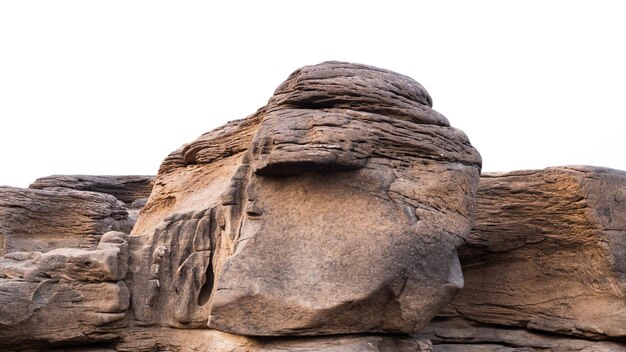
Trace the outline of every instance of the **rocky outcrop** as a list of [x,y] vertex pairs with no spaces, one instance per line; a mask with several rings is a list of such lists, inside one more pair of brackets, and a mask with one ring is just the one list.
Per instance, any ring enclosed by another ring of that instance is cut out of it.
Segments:
[[448,126],[447,120],[430,108],[430,97],[418,83],[405,76],[367,66],[333,62],[299,69],[280,86],[266,107],[251,116],[207,134],[170,155],[161,167],[153,192],[132,234],[145,238],[145,245],[132,260],[133,271],[151,274],[132,278],[134,316],[143,324],[194,328],[207,327],[238,334],[275,336],[362,333],[412,333],[420,330],[463,285],[456,249],[469,233],[481,158],[462,132]]
[[[626,351],[626,172],[594,167],[567,167],[484,175],[478,185],[481,158],[462,132],[451,127],[447,119],[432,109],[432,99],[421,85],[404,75],[364,65],[330,62],[298,69],[279,86],[268,104],[250,116],[207,133],[170,154],[161,165],[157,177],[83,176],[53,176],[37,180],[29,189],[0,187],[0,351],[237,351],[241,352],[298,351],[489,351],[512,352],[549,351]],[[136,224],[135,217],[150,194]]]
[[140,328],[127,330],[124,337],[115,345],[116,350],[122,352],[165,351],[200,351],[223,352],[282,352],[286,351],[303,352],[431,352],[433,347],[429,341],[408,336],[380,335],[347,335],[299,338],[289,337],[252,337],[229,334],[215,330],[203,329]]
[[125,318],[129,303],[129,292],[124,280],[127,272],[128,256],[127,235],[119,232],[107,232],[101,239],[96,249],[90,250],[71,248],[58,248],[45,253],[37,252],[12,252],[0,258],[0,346],[3,350],[33,348],[45,348],[56,343],[90,343],[112,340],[118,338],[120,329],[126,325]]
[[[441,316],[458,318],[438,320],[435,329],[443,341],[458,341],[471,336],[471,341],[500,342],[507,345],[539,347],[543,344],[524,343],[525,336],[541,336],[540,331],[552,334],[576,336],[582,339],[561,337],[557,346],[571,344],[579,347],[558,347],[565,351],[591,350],[584,347],[593,343],[587,339],[613,339],[626,341],[626,172],[603,168],[583,167],[564,167],[533,171],[520,171],[503,174],[487,174],[481,179],[477,200],[476,223],[467,243],[460,251],[466,286]],[[600,343],[610,349],[592,349],[600,351],[626,351],[626,343]],[[497,327],[504,326],[528,329],[534,333]],[[511,336],[518,336],[516,344],[510,341]],[[465,318],[467,322],[459,324],[459,318]],[[503,336],[500,341],[495,336]]]
[[0,255],[17,251],[34,251],[45,252],[56,248],[67,247],[93,249],[98,245],[101,235],[109,231],[130,232],[134,223],[129,217],[126,207],[114,197],[106,194],[93,192],[64,189],[44,190],[15,188],[11,187],[0,187]]
[[600,341],[532,330],[521,328],[513,328],[475,322],[469,320],[456,318],[437,318],[420,334],[433,342],[433,352],[440,352],[525,352],[553,351],[564,352],[621,352],[626,351],[626,343],[615,341]]
[[123,176],[103,176],[81,175],[52,175],[54,176],[43,177],[38,179],[28,187],[34,189],[55,190],[60,189],[70,189],[102,193],[111,195],[124,203],[128,211],[130,220],[133,224],[137,221],[140,212],[149,197],[153,187],[154,176],[139,176],[135,175]]
[[63,188],[109,194],[131,207],[134,202],[143,203],[150,195],[153,185],[154,176],[138,176],[134,175],[128,176],[103,176],[81,175],[55,175],[51,176],[39,178],[28,187],[32,189],[50,189]]

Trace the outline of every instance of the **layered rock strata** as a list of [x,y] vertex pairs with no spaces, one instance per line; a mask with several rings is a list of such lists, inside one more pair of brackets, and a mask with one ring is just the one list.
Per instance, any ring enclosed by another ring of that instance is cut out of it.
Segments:
[[119,231],[127,233],[131,231],[134,221],[130,218],[126,207],[114,197],[107,194],[58,188],[53,190],[25,189],[9,187],[0,187],[0,256],[15,251],[34,251],[45,252],[56,248],[67,247],[89,249],[95,249],[99,242],[101,235],[109,231]]
[[107,341],[117,338],[119,330],[126,325],[125,317],[129,304],[129,291],[124,281],[127,269],[128,257],[127,235],[119,232],[109,232],[103,236],[94,251],[74,248],[58,248],[45,253],[37,252],[12,252],[0,258],[0,347],[4,350],[43,349],[56,343],[69,344]]
[[[433,325],[438,340],[458,342],[470,337],[473,342],[479,341],[534,348],[552,348],[565,351],[592,350],[593,340],[614,340],[599,345],[611,345],[597,351],[625,351],[626,345],[626,172],[604,168],[584,167],[561,167],[535,171],[520,171],[503,174],[490,174],[482,176],[477,198],[476,223],[467,243],[460,251],[466,286]],[[542,336],[541,331],[559,336],[560,342],[554,345],[546,344],[545,339],[529,338],[524,342],[523,336]],[[504,327],[524,328],[529,331],[513,330]],[[576,347],[562,347],[568,344]]]
[[447,119],[430,108],[431,100],[424,88],[406,76],[368,66],[333,62],[299,69],[279,86],[268,105],[249,117],[214,130],[171,154],[164,162],[155,182],[155,188],[132,234],[145,240],[145,248],[137,248],[131,262],[134,318],[142,325],[184,328],[211,328],[241,335],[289,336],[364,333],[410,333],[419,331],[462,286],[463,281],[456,251],[469,233],[481,158],[462,132],[449,126]]
[[[626,172],[602,168],[572,167],[483,175],[479,187],[480,157],[463,133],[451,127],[447,119],[432,109],[432,99],[420,84],[405,76],[365,65],[329,62],[296,70],[277,90],[267,105],[248,117],[211,131],[167,156],[155,178],[140,176],[53,176],[37,180],[28,190],[0,187],[0,351],[44,350],[65,351],[470,351],[626,351]],[[135,227],[134,221],[147,196],[151,195]]]
[[[52,245],[39,239],[37,231],[25,230],[30,244],[16,242],[14,233],[4,232],[6,255],[0,261],[1,290],[7,316],[15,310],[14,317],[4,320],[2,347],[9,350],[22,346],[39,349],[80,343],[95,350],[142,351],[166,350],[259,351],[430,351],[430,343],[408,335],[421,329],[463,285],[456,249],[469,234],[481,159],[463,133],[449,126],[447,119],[430,108],[433,101],[421,85],[406,76],[365,65],[330,62],[297,70],[279,87],[267,105],[248,118],[227,124],[172,153],[162,164],[153,191],[130,237],[118,232],[87,234],[66,230],[67,220],[83,211],[104,219],[81,199],[78,209],[59,201],[59,195],[88,196],[105,200],[118,209],[119,220],[132,225],[123,203],[132,204],[151,187],[152,179],[139,177],[54,176],[37,180],[29,190],[13,190],[18,194],[28,194],[19,206],[31,211],[21,223],[34,229],[46,221],[42,213],[55,217],[48,225],[72,240]],[[47,196],[61,211],[51,213],[43,199]],[[15,212],[5,222],[13,229]],[[128,230],[111,226],[100,230]],[[61,319],[52,320],[57,309]],[[30,201],[42,206],[33,210]]]
[[142,209],[151,193],[153,186],[154,176],[139,176],[135,175],[113,176],[70,175],[69,175],[52,175],[54,176],[43,177],[38,179],[28,187],[32,189],[54,190],[61,189],[70,189],[102,193],[111,195],[124,203],[128,211],[129,217],[133,224],[138,219],[140,210]]
[[53,189],[62,188],[110,194],[130,207],[135,203],[144,203],[152,191],[154,176],[139,176],[135,175],[123,176],[104,176],[82,175],[52,175],[54,176],[43,177],[36,180],[28,187],[32,189]]

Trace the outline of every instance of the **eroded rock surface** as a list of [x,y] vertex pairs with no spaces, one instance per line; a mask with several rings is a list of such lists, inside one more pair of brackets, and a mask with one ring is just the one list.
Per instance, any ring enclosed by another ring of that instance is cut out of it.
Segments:
[[130,207],[133,202],[148,198],[151,192],[153,185],[154,176],[141,176],[137,175],[121,176],[104,176],[82,175],[55,175],[51,176],[39,178],[28,187],[32,189],[47,189],[64,188],[110,194]]
[[[485,175],[478,186],[481,158],[463,133],[451,127],[447,119],[432,109],[432,99],[421,85],[404,75],[364,65],[330,62],[296,70],[277,90],[267,105],[248,117],[213,130],[170,154],[163,162],[157,177],[53,176],[37,180],[28,190],[0,187],[0,350],[105,351],[328,351],[488,351],[511,352],[548,351],[626,351],[626,172],[601,168],[568,167]],[[130,231],[147,194],[151,194],[131,235],[110,230]]]
[[[569,338],[576,347],[563,348],[564,351],[626,351],[626,345],[615,342],[598,344],[605,347],[584,347],[592,344],[588,339],[605,339],[626,340],[626,172],[604,168],[584,167],[562,167],[533,171],[519,171],[503,174],[491,174],[482,176],[477,198],[476,223],[466,245],[461,248],[460,253],[465,279],[465,287],[441,315],[457,319],[442,319],[436,323],[436,329],[444,341],[461,342],[460,336],[471,337],[472,341],[502,343],[509,346],[510,328],[497,328],[501,326],[517,327],[561,335],[559,345],[570,341],[564,335],[577,336],[582,339]],[[524,344],[524,338],[519,338],[516,346],[541,347],[542,345]],[[492,324],[489,328],[479,328],[470,321]],[[530,332],[514,332],[518,336],[534,334]],[[496,335],[507,336],[498,341]],[[465,324],[458,319],[466,318]]]
[[126,326],[125,316],[130,302],[129,290],[124,280],[127,272],[128,256],[127,235],[119,232],[107,232],[101,239],[95,250],[87,250],[72,248],[58,248],[45,253],[37,252],[12,252],[0,258],[0,348],[4,350],[32,348],[43,349],[58,343],[89,343],[112,340],[118,338],[120,329]]
[[134,225],[153,188],[154,176],[138,175],[113,176],[71,175],[53,175],[37,179],[28,187],[32,189],[54,190],[61,189],[70,189],[102,193],[111,195],[124,203],[128,211],[130,222]]
[[311,337],[250,337],[230,334],[214,330],[202,329],[140,328],[127,330],[126,333],[116,345],[116,350],[122,352],[165,351],[200,351],[223,352],[281,352],[285,351],[304,352],[432,352],[432,344],[427,340],[405,336],[383,335],[354,335]]
[[299,69],[278,89],[268,105],[249,117],[212,131],[171,154],[163,163],[152,194],[132,234],[145,240],[145,246],[136,250],[131,262],[132,272],[150,275],[133,274],[132,287],[135,318],[144,325],[211,328],[243,335],[313,335],[380,332],[407,333],[419,331],[463,285],[456,249],[469,233],[480,166],[480,157],[463,133],[449,126],[445,118],[430,108],[431,100],[425,90],[411,78],[368,66],[333,62]]
[[479,323],[457,318],[448,319],[442,318],[435,318],[421,334],[425,338],[429,338],[433,343],[433,352],[472,352],[476,351],[497,352],[531,352],[548,351],[571,352],[626,352],[626,343],[618,341],[600,341],[537,331],[533,331],[521,328],[515,328]]
[[38,251],[43,252],[62,247],[93,249],[97,246],[101,235],[109,231],[119,231],[127,233],[131,231],[134,222],[129,217],[126,207],[114,197],[107,194],[58,188],[53,190],[24,189],[11,187],[0,187],[0,256],[15,251]]

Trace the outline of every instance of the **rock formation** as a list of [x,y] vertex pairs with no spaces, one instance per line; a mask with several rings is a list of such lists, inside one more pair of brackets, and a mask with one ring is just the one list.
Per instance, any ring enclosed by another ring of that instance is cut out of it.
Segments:
[[[626,343],[616,342],[626,340],[626,172],[603,168],[583,167],[566,167],[541,170],[482,175],[477,198],[476,223],[467,242],[460,251],[465,281],[464,289],[430,326],[434,342],[451,342],[494,343],[509,346],[540,348],[568,351],[626,351]],[[616,340],[599,343],[591,340]]]
[[103,193],[111,195],[129,206],[134,203],[139,204],[143,203],[150,195],[153,185],[154,176],[102,176],[80,175],[52,175],[54,176],[43,177],[36,180],[28,187],[32,189],[51,189],[62,188]]
[[329,62],[299,69],[278,87],[268,104],[250,116],[213,130],[175,151],[164,160],[156,178],[140,176],[53,176],[36,180],[28,190],[0,187],[0,350],[113,351],[337,351],[626,351],[626,172],[585,166],[485,175],[479,180],[481,158],[465,136],[432,108],[432,100],[424,88],[407,76],[365,65]]
[[463,285],[456,250],[470,231],[473,200],[480,168],[480,157],[462,132],[448,126],[447,120],[428,106],[430,99],[424,89],[410,78],[367,66],[339,63],[327,63],[298,70],[278,88],[268,105],[252,116],[209,133],[169,156],[162,166],[154,190],[132,235],[145,237],[146,247],[137,250],[132,265],[151,275],[133,278],[133,307],[136,319],[145,325],[199,328],[204,326],[236,334],[276,336],[363,333],[412,333],[420,330]]
[[102,176],[80,175],[55,175],[46,177],[39,178],[28,187],[34,189],[54,190],[61,188],[95,192],[108,194],[123,202],[126,206],[131,220],[133,224],[138,218],[140,209],[144,206],[151,192],[153,186],[154,176]]
[[117,232],[107,232],[101,239],[96,249],[90,250],[71,248],[58,248],[45,253],[37,252],[11,252],[0,259],[0,339],[3,348],[20,348],[37,347],[50,343],[90,343],[110,340],[118,336],[115,332],[126,325],[124,320],[129,304],[129,291],[123,280],[126,276],[128,259],[127,235]]
[[97,246],[101,235],[109,231],[120,231],[128,233],[132,228],[133,224],[123,203],[112,196],[101,193],[63,189],[47,190],[25,189],[9,187],[0,187],[0,255],[16,251],[36,251],[45,252],[56,248],[67,247],[93,249]]

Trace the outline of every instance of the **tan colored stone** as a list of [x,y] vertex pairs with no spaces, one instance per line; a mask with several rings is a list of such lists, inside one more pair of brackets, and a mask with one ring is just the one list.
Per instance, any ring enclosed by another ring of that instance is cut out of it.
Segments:
[[0,187],[0,256],[15,251],[35,251],[46,252],[53,249],[65,247],[89,249],[95,249],[102,234],[111,231],[121,231],[127,233],[131,231],[134,221],[129,218],[127,208],[114,197],[107,194],[58,188],[54,190],[25,189],[9,187]]
[[312,335],[381,332],[418,332],[463,285],[456,250],[470,230],[474,194],[480,168],[480,157],[462,132],[448,126],[447,120],[430,108],[430,98],[418,83],[405,76],[367,66],[331,62],[299,69],[280,87],[267,105],[252,116],[208,133],[171,154],[162,165],[151,196],[132,234],[137,238],[131,265],[132,274],[131,287],[135,317],[141,324],[199,328],[203,326],[244,335]]
[[129,305],[129,291],[124,281],[127,270],[128,248],[125,234],[117,232],[110,232],[102,236],[97,249],[90,251],[66,248],[56,249],[46,253],[34,252],[12,252],[0,258],[0,349],[5,350],[30,348],[34,350],[44,350],[54,344],[89,343],[114,340],[119,336],[119,331],[127,325],[126,315]]
[[579,352],[626,352],[626,342],[612,341],[599,341],[537,331],[532,331],[522,328],[513,328],[474,322],[458,318],[452,319],[435,318],[420,335],[424,338],[430,338],[433,343],[433,352],[472,352],[476,351],[497,352],[533,352],[538,351]]
[[303,352],[430,352],[432,347],[429,341],[408,336],[380,335],[353,335],[299,338],[295,337],[276,337],[272,338],[262,337],[248,337],[235,335],[214,330],[188,329],[172,329],[144,328],[142,329],[131,329],[127,331],[116,346],[116,350],[122,352],[166,351],[181,352],[203,351],[220,352],[282,352],[286,351]]
[[476,222],[467,245],[462,248],[460,255],[465,277],[465,287],[443,315],[458,315],[475,321],[598,339],[607,338],[626,338],[626,172],[604,168],[584,167],[562,167],[533,171],[518,171],[505,174],[484,175],[481,180],[477,200]]
[[54,175],[40,178],[39,178],[28,187],[34,189],[51,189],[62,188],[103,193],[111,195],[129,206],[135,201],[148,198],[151,192],[153,185],[154,176],[140,176],[136,175],[122,176],[103,176],[81,175]]

